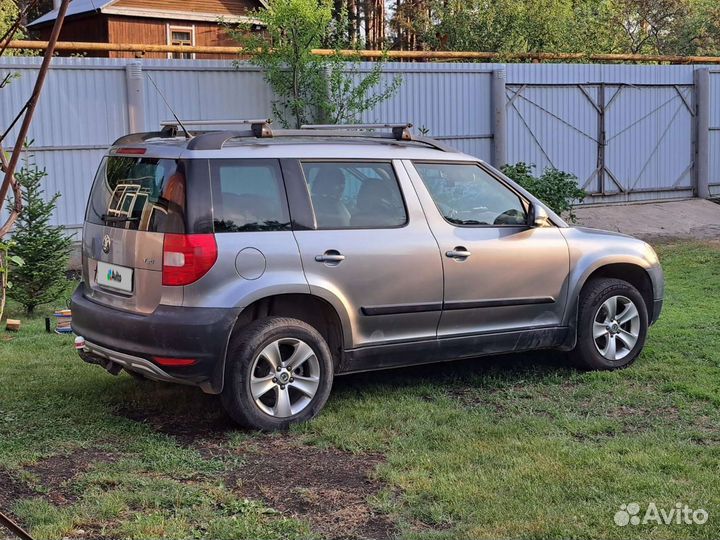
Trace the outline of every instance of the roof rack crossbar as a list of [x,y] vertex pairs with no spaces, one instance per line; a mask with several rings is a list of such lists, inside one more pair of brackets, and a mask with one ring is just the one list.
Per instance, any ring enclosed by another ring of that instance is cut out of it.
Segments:
[[410,130],[414,125],[411,123],[368,123],[364,124],[310,124],[302,125],[300,129],[305,130],[363,130],[386,129],[391,129],[393,136],[396,140],[413,140]]
[[[188,126],[217,126],[259,124],[270,124],[273,122],[269,119],[219,119],[217,120],[181,120],[182,124]],[[160,123],[161,127],[170,126],[178,126],[178,122],[175,120],[167,120]]]

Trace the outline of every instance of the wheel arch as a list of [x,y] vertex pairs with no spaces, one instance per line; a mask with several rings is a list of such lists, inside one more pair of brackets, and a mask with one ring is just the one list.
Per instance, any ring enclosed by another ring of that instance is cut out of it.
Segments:
[[[326,341],[332,354],[336,373],[344,357],[344,342],[347,330],[340,315],[335,307],[328,301],[316,295],[308,293],[283,293],[265,296],[254,301],[243,309],[238,316],[228,339],[252,322],[259,319],[272,316],[293,318],[303,321],[317,330]],[[214,378],[220,391],[224,387],[226,357],[219,363]]]
[[625,281],[634,286],[640,293],[644,301],[648,315],[648,319],[652,320],[654,305],[654,291],[652,279],[642,259],[636,260],[612,260],[600,261],[585,270],[579,278],[575,280],[573,292],[569,297],[564,322],[571,329],[565,342],[561,348],[566,351],[574,348],[577,340],[577,324],[579,300],[582,291],[589,281],[596,278],[613,278]]

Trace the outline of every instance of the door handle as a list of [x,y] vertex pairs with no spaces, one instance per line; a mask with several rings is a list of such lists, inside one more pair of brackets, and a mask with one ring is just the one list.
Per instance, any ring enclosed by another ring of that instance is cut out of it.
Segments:
[[450,250],[445,253],[446,257],[455,259],[460,260],[464,260],[471,256],[471,252],[466,249],[466,248],[462,246],[458,246],[451,250]]
[[315,255],[315,261],[320,262],[334,264],[336,265],[345,260],[345,256],[341,254],[336,250],[328,250],[322,255]]

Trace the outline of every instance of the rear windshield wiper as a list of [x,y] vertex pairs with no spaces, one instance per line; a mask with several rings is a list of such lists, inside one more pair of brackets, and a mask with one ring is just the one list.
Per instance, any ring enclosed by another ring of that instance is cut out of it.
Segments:
[[109,223],[126,222],[133,222],[141,220],[137,217],[117,216],[111,216],[104,213],[101,217],[102,221]]

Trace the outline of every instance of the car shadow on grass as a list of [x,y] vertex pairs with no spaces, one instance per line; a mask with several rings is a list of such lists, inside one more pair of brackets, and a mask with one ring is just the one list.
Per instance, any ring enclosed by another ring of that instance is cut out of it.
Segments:
[[[492,391],[493,387],[507,386],[531,380],[536,382],[569,374],[573,371],[565,353],[554,351],[535,351],[531,352],[492,356],[345,375],[336,377],[330,399],[344,399],[345,391],[368,393],[379,391],[387,392],[388,387],[405,390],[430,384],[440,390],[452,391],[465,386],[476,387],[480,382],[488,390]],[[149,425],[155,430],[174,437],[180,444],[205,446],[225,440],[230,434],[242,431],[223,410],[218,396],[204,394],[194,388],[148,381],[138,381],[125,396],[124,402],[117,407],[116,415]]]

